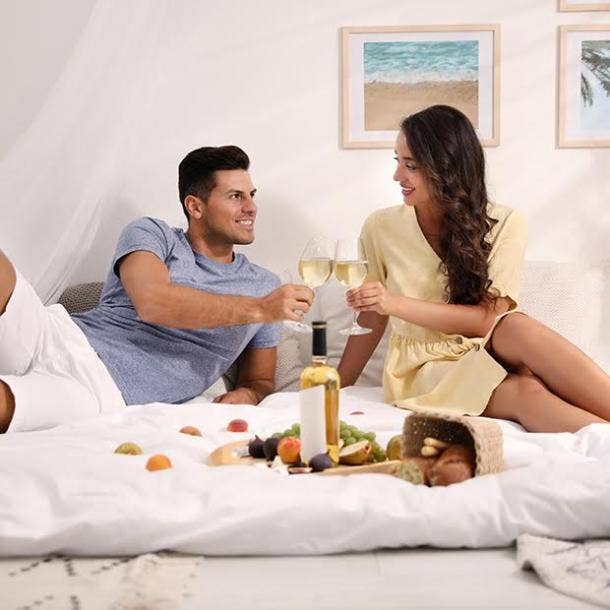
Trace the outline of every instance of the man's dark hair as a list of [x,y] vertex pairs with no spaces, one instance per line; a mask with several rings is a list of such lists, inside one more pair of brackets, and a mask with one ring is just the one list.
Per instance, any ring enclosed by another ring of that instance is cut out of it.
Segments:
[[188,195],[192,195],[206,201],[216,184],[215,179],[215,172],[219,170],[233,170],[237,169],[248,170],[250,163],[248,155],[240,148],[232,145],[217,147],[204,147],[191,151],[181,162],[179,166],[179,179],[178,183],[180,200],[182,204],[184,214],[189,220],[189,215],[185,205],[185,200]]

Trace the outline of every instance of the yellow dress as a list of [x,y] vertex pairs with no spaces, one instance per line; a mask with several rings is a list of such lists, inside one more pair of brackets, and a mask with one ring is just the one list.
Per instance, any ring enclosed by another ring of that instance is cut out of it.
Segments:
[[[482,338],[469,338],[430,330],[394,317],[389,317],[392,331],[385,361],[383,383],[385,400],[403,408],[415,410],[434,408],[478,416],[485,408],[493,391],[503,380],[508,372],[495,361],[484,347],[491,333]],[[414,208],[404,205],[379,210],[370,215],[363,226],[362,237],[369,264],[368,281],[381,281],[390,291],[414,298],[434,302],[447,302],[445,290],[447,276],[439,270],[440,259],[424,236],[418,223]],[[508,313],[514,312],[516,308],[527,232],[523,215],[504,206],[490,204],[487,214],[498,220],[487,239],[493,244],[489,259],[489,276],[497,295],[510,298],[515,304]]]

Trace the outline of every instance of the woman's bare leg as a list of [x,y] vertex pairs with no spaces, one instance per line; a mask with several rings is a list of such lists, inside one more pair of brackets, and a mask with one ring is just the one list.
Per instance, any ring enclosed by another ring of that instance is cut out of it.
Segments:
[[506,316],[498,324],[491,338],[490,345],[492,355],[510,370],[516,370],[525,367],[541,380],[548,390],[564,403],[581,409],[595,415],[604,420],[610,420],[610,377],[583,352],[563,337],[546,326],[525,314],[517,313]]
[[503,382],[494,390],[487,407],[481,415],[497,418],[506,419],[518,422],[527,430],[531,432],[574,432],[587,425],[594,423],[605,423],[605,420],[585,410],[566,402],[551,392],[539,378],[532,374],[525,375],[509,374]]

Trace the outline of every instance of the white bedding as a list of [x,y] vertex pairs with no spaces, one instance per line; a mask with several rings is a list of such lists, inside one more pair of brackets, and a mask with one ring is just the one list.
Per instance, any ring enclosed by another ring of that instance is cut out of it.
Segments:
[[[576,434],[528,434],[511,422],[500,422],[504,433],[506,471],[444,488],[419,487],[385,475],[361,475],[348,477],[288,476],[264,469],[246,466],[209,467],[204,463],[212,449],[228,441],[281,431],[297,420],[298,402],[296,393],[279,393],[268,398],[258,407],[209,404],[169,405],[158,404],[127,408],[119,414],[39,432],[5,435],[0,439],[0,554],[6,556],[60,553],[79,555],[134,555],[162,549],[211,555],[317,554],[424,545],[440,547],[489,547],[510,545],[522,533],[566,539],[610,536],[610,426],[592,425]],[[382,444],[401,430],[407,412],[382,404],[380,389],[349,388],[341,393],[341,418],[363,429],[376,431]],[[173,462],[173,469],[152,473],[144,469],[148,454],[166,453]],[[138,442],[146,454],[141,456],[114,455],[115,446],[126,441]],[[251,424],[249,433],[228,433],[225,428],[228,421],[241,416]],[[184,425],[199,426],[204,437],[193,437],[177,432]],[[348,415],[354,409],[365,411],[365,415]]]

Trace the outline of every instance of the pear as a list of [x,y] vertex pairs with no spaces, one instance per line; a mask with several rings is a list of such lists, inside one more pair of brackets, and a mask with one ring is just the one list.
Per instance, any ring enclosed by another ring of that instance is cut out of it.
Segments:
[[401,433],[392,437],[387,444],[386,453],[388,460],[398,460],[402,459],[403,455],[403,437]]
[[363,440],[344,447],[340,450],[339,457],[339,463],[349,465],[361,465],[367,462],[372,449],[370,442],[367,440]]

